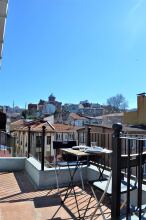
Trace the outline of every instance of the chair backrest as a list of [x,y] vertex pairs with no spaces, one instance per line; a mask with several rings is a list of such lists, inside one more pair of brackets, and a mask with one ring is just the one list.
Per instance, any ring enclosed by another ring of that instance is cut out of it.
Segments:
[[56,157],[62,157],[63,160],[74,161],[75,159],[75,157],[71,155],[69,157],[69,155],[67,156],[63,154],[63,155],[61,154],[60,149],[63,148],[70,148],[74,146],[76,146],[76,141],[72,141],[64,142],[53,141],[54,158],[54,161],[57,161],[58,158]]
[[69,140],[68,145],[70,148],[77,145],[77,142],[75,141],[70,141]]
[[54,141],[53,142],[53,149],[58,149],[62,148],[62,142]]
[[64,142],[53,141],[53,149],[67,148],[72,148],[70,147],[76,146],[76,141],[72,141]]

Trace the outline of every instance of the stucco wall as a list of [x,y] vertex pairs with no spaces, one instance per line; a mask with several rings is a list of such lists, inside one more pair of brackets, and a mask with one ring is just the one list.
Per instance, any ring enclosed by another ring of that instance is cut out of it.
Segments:
[[137,96],[137,111],[133,112],[125,112],[124,115],[124,122],[125,124],[140,125],[146,125],[146,96],[142,95],[141,96]]
[[135,112],[125,112],[124,115],[124,124],[136,124],[134,125],[138,124],[138,116],[137,111]]

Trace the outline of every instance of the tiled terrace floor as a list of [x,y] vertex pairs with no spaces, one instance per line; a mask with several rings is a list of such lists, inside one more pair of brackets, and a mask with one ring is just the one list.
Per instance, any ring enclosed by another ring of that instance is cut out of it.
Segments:
[[[31,183],[26,173],[24,172],[7,173],[2,172],[4,173],[0,173],[0,220],[52,220],[50,219],[59,220],[64,220],[79,219],[74,197],[72,196],[66,199],[65,204],[61,207],[61,200],[59,195],[56,189],[48,190],[36,190]],[[82,194],[78,194],[77,197],[78,202],[81,216],[80,219],[85,219],[89,220],[95,208],[96,202],[94,198],[92,197],[88,186],[88,190],[82,192]],[[108,207],[102,206],[106,217],[110,215],[110,211]],[[98,210],[95,216],[94,220],[98,219],[99,220],[103,219]],[[85,209],[90,198],[91,199],[90,204],[86,213],[85,214]],[[62,194],[67,189],[61,188]],[[76,187],[76,191],[81,190],[79,187]]]

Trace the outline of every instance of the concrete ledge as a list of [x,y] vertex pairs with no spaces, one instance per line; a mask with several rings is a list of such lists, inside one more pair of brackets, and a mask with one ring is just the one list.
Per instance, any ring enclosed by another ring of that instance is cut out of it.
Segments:
[[26,157],[7,157],[3,158],[5,157],[0,157],[0,171],[6,171],[10,172],[11,170],[11,172],[15,171],[19,171],[25,169],[25,163]]
[[[46,168],[46,166],[44,171],[41,171],[41,165],[36,159],[31,157],[32,158],[28,158],[25,163],[25,169],[35,186],[39,189],[52,188],[56,187],[56,182],[55,169],[53,168]],[[69,184],[70,178],[69,171],[67,167],[62,167],[64,168],[60,168],[58,179],[59,179],[59,185],[62,186],[66,186]],[[87,180],[87,166],[83,166],[82,169],[82,174],[85,181]],[[81,182],[80,176],[79,169],[78,169],[75,175],[75,179],[74,177],[75,182]],[[76,167],[71,167],[71,172],[74,172],[74,168]]]

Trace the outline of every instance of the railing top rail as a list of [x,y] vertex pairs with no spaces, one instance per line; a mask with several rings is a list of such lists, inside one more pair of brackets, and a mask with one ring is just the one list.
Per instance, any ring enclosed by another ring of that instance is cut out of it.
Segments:
[[95,131],[92,131],[89,133],[94,134],[92,133],[99,134],[105,134],[112,135],[112,133],[99,132]]
[[[124,158],[128,158],[128,157],[132,158],[140,156],[138,153],[134,153],[133,155],[133,153],[129,155],[127,154],[122,154],[121,157]],[[143,154],[141,155],[146,155],[146,151],[145,151],[141,153]]]
[[146,138],[139,137],[135,137],[125,136],[121,136],[120,139],[134,140],[142,141],[146,141]]

